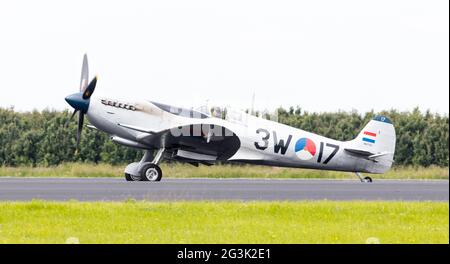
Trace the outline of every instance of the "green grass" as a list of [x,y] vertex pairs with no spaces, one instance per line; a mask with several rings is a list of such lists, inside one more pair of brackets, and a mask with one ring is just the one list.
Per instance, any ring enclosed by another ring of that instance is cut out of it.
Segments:
[[[192,167],[194,166],[183,164],[163,164],[162,167],[164,173],[164,177],[171,178],[284,178],[345,179],[356,179],[353,173],[299,169],[281,168],[249,165],[239,166],[225,165]],[[0,176],[37,177],[123,177],[123,170],[126,165],[114,166],[105,164],[73,163],[68,163],[53,167],[0,167]],[[420,167],[397,167],[384,174],[379,174],[371,176],[376,179],[449,179],[449,168],[431,167],[426,168]]]
[[330,201],[278,202],[140,202],[133,201],[121,202],[54,202],[32,201],[30,202],[0,202],[0,243],[65,243],[68,238],[77,238],[80,243],[365,243],[370,238],[377,238],[380,243],[449,243],[449,202],[334,202]]

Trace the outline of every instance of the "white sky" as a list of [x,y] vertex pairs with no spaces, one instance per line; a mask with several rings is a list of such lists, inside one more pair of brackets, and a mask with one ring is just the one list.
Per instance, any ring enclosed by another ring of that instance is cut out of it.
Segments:
[[64,109],[69,107],[64,100],[64,96],[78,91],[83,52],[88,52],[91,76],[98,72],[99,80],[95,94],[116,98],[141,98],[183,106],[202,103],[206,99],[241,108],[250,108],[252,93],[256,94],[255,109],[297,106],[309,111],[357,110],[361,112],[394,108],[401,110],[409,110],[416,106],[441,113],[449,113],[449,0],[399,1],[260,1],[105,1],[0,1],[0,106],[6,107],[13,106],[20,111],[47,108]]

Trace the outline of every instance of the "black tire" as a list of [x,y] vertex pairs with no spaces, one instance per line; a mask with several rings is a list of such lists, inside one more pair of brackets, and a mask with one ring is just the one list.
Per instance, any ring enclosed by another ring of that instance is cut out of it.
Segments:
[[367,177],[364,178],[364,181],[370,183],[373,181],[372,178],[367,176]]
[[133,179],[132,179],[130,174],[126,173],[125,172],[125,177],[126,181],[133,181]]
[[155,164],[150,163],[145,165],[141,168],[141,173],[142,181],[160,181],[162,177],[162,171],[159,166]]
[[125,173],[125,177],[126,181],[141,181],[141,179],[139,179],[135,176],[133,176],[127,173]]

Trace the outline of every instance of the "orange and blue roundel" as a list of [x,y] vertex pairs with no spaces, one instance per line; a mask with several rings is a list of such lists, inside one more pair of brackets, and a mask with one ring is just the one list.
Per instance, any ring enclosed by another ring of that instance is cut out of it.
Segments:
[[316,153],[316,146],[314,142],[310,139],[306,138],[301,138],[296,142],[295,147],[295,152],[298,158],[302,160],[309,160],[313,158]]

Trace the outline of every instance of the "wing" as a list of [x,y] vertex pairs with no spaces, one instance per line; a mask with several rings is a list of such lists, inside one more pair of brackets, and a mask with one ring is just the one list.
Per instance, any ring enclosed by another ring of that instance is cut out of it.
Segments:
[[138,127],[125,124],[118,124],[122,127],[139,132],[136,137],[136,141],[141,144],[154,148],[163,148],[172,153],[172,158],[187,161],[198,161],[202,162],[225,161],[235,154],[240,147],[240,140],[232,131],[222,126],[210,124],[192,124],[159,131],[155,131],[141,127]]

